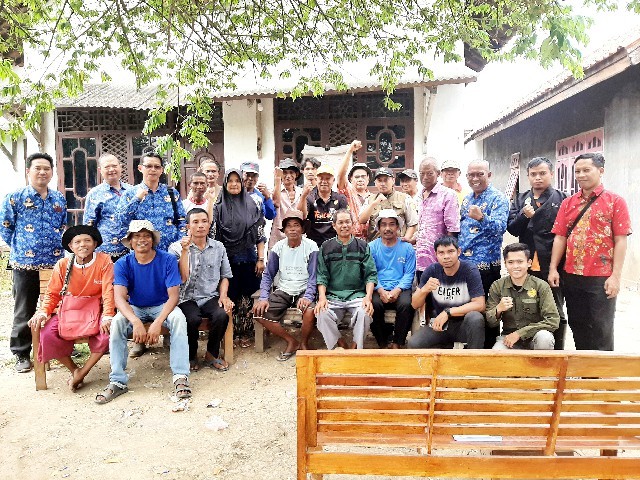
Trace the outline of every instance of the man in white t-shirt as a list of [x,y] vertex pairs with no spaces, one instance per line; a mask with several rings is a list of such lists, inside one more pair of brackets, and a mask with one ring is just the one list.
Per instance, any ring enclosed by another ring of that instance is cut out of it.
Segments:
[[[315,242],[303,237],[305,222],[302,212],[291,209],[283,216],[281,230],[287,238],[276,242],[269,254],[267,267],[263,273],[260,289],[260,297],[253,307],[254,318],[269,331],[287,342],[287,348],[277,357],[277,361],[285,361],[291,358],[299,348],[307,349],[309,337],[314,327],[314,316],[313,309],[315,305],[318,248]],[[300,342],[290,335],[280,322],[289,308],[296,308],[301,311],[303,319]]]
[[196,172],[191,175],[189,184],[190,190],[188,198],[182,200],[183,206],[187,214],[192,208],[198,207],[206,209],[207,198],[204,196],[207,189],[207,178],[205,174],[200,172]]

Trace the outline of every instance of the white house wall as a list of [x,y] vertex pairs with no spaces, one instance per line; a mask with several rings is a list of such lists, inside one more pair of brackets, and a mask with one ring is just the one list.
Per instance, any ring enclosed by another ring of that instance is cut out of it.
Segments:
[[[465,84],[450,84],[448,85],[438,85],[436,95],[432,94],[429,100],[433,109],[428,126],[423,124],[423,130],[416,129],[416,164],[420,159],[419,152],[434,157],[440,162],[447,158],[462,160],[464,156],[464,110]],[[424,116],[423,111],[426,106],[426,97],[423,97],[423,106],[421,110],[417,109],[418,99],[416,94],[416,116],[420,115]],[[418,146],[418,136],[423,140],[423,144]],[[418,127],[418,121],[415,126]]]

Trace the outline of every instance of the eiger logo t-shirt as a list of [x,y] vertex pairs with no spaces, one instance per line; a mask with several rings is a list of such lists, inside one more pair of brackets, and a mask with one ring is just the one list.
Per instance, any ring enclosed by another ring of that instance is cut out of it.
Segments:
[[470,302],[472,298],[481,297],[485,295],[482,285],[480,274],[476,266],[469,262],[461,259],[458,271],[452,276],[447,276],[444,272],[443,268],[438,262],[431,265],[424,271],[420,280],[419,288],[424,286],[430,277],[439,279],[440,285],[436,290],[431,293],[434,307],[434,314],[437,315],[446,308],[450,308],[462,305]]

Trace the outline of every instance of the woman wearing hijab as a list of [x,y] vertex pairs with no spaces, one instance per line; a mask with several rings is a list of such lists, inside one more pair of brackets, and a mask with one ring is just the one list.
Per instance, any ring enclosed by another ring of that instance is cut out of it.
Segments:
[[229,169],[225,174],[223,188],[214,207],[213,220],[214,238],[223,243],[227,252],[233,276],[229,282],[228,296],[236,306],[234,314],[234,334],[240,338],[241,347],[249,347],[253,331],[252,303],[251,295],[260,287],[260,278],[265,267],[264,254],[265,241],[264,228],[265,222],[261,208],[243,186],[241,172],[237,169]]
[[[113,264],[109,255],[102,252],[95,252],[96,248],[102,244],[102,238],[100,233],[94,226],[78,225],[67,229],[62,238],[62,244],[67,251],[73,253],[73,257],[60,259],[55,266],[40,308],[28,322],[33,330],[40,330],[38,360],[43,363],[56,359],[71,371],[71,375],[68,384],[72,392],[81,387],[84,379],[90,370],[109,349],[109,324],[115,312],[113,281]],[[102,308],[100,330],[96,335],[88,337],[88,343],[91,354],[83,366],[79,368],[71,358],[74,340],[63,339],[59,332],[59,320],[55,312],[61,300],[61,291],[65,282],[68,268],[72,268],[68,281],[67,293],[77,297],[96,297],[101,299]]]

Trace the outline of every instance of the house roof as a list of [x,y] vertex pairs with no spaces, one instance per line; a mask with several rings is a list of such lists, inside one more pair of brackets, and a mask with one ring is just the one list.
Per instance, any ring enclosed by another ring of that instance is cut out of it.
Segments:
[[542,111],[607,79],[620,73],[630,67],[640,63],[640,25],[634,28],[613,37],[584,59],[583,66],[584,75],[582,79],[575,79],[568,69],[551,78],[535,90],[525,96],[482,126],[473,131],[465,138],[465,142],[487,138]]
[[[114,108],[149,109],[156,106],[155,94],[158,86],[148,86],[138,89],[134,85],[109,82],[86,85],[83,93],[74,98],[63,98],[56,101],[56,108]],[[275,75],[270,79],[262,79],[253,72],[249,72],[234,79],[235,88],[222,89],[212,92],[212,97],[219,101],[243,98],[276,97],[279,93],[289,94],[295,87],[305,73],[293,72],[291,77],[277,80]],[[476,81],[475,72],[464,65],[451,63],[447,64],[429,65],[433,73],[432,78],[426,78],[419,73],[417,67],[410,67],[399,77],[396,88],[405,88],[421,86],[434,86],[442,84],[468,83]],[[342,69],[343,77],[350,93],[381,90],[380,81],[368,73],[371,66],[367,60],[347,65]],[[179,91],[175,90],[169,91],[168,102],[184,104],[188,89]],[[328,84],[324,86],[326,94],[339,93],[334,85]]]

